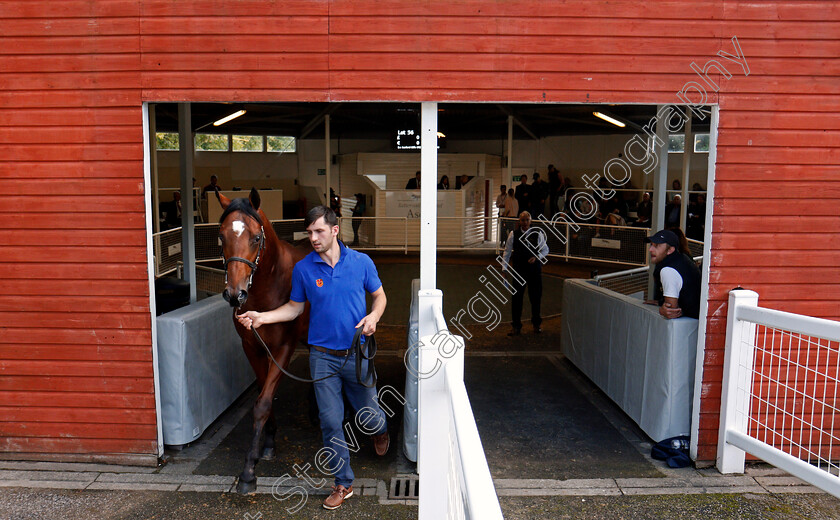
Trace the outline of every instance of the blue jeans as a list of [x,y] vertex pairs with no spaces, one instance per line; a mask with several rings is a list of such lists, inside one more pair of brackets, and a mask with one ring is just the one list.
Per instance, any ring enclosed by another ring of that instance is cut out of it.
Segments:
[[[314,383],[324,447],[334,450],[337,455],[323,465],[330,469],[335,477],[335,484],[349,487],[354,482],[354,474],[350,466],[348,446],[356,451],[360,439],[351,440],[348,445],[342,426],[344,415],[344,403],[342,395],[342,388],[356,414],[352,423],[364,425],[363,433],[380,434],[387,431],[387,418],[378,403],[376,389],[364,387],[356,381],[355,353],[349,358],[341,371],[333,377]],[[310,369],[312,378],[317,379],[333,373],[345,362],[343,358],[310,349]],[[362,374],[366,374],[368,361],[364,360]]]

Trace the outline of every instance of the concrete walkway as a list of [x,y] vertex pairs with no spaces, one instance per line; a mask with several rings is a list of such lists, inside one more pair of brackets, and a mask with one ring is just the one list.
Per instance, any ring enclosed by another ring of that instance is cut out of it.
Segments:
[[[232,492],[235,477],[161,473],[160,469],[84,464],[17,462],[0,462],[0,518],[16,520],[58,518],[73,520],[175,518],[182,520],[212,518],[259,520],[274,518],[349,518],[408,519],[417,517],[416,503],[388,499],[384,480],[358,479],[355,485],[356,495],[337,511],[326,511],[319,507],[326,490],[307,487],[306,483],[277,477],[262,477],[263,483],[255,495],[244,497]],[[495,484],[506,519],[565,518],[611,519],[628,518],[696,519],[700,518],[763,519],[840,518],[840,501],[773,468],[750,468],[745,476],[721,476],[714,470],[659,468],[664,476],[659,478],[547,479],[496,479]],[[299,492],[285,501],[278,499],[294,491],[293,484],[308,489],[305,497]]]
[[[557,480],[553,479],[495,479],[494,483],[499,496],[595,496],[742,493],[822,493],[820,490],[775,468],[752,467],[743,475],[725,477],[713,469],[700,470],[659,468],[667,476],[663,478],[617,478]],[[116,466],[99,464],[0,461],[0,487],[100,491],[149,491],[234,493],[235,475],[217,476],[160,473],[160,469]],[[256,494],[269,494],[282,495],[300,487],[313,496],[329,494],[329,487],[314,488],[301,479],[278,476],[262,476]],[[387,485],[384,480],[361,478],[353,484],[357,494],[377,497],[380,504],[411,504],[413,501],[389,500]]]
[[[714,469],[672,469],[649,457],[651,442],[608,400],[555,351],[532,351],[478,351],[470,353],[465,364],[469,391],[503,511],[508,520],[543,518],[684,518],[694,520],[701,518],[840,518],[840,501],[771,466],[750,466],[745,475],[723,476]],[[240,496],[234,492],[236,471],[198,475],[203,469],[239,467],[239,457],[224,446],[238,443],[242,423],[248,419],[252,391],[213,425],[199,442],[171,455],[167,464],[158,468],[69,463],[0,461],[0,519],[61,518],[73,519],[230,518],[259,520],[273,518],[417,518],[416,501],[389,498],[390,479],[414,473],[412,464],[396,453],[383,465],[372,465],[363,450],[353,456],[363,474],[353,486],[357,494],[338,511],[328,512],[319,507],[330,486],[326,478],[320,488],[288,475],[280,462],[258,466],[259,484],[256,495]],[[318,444],[317,430],[300,433],[281,432],[291,445],[308,435],[314,439],[302,441],[306,452]],[[381,375],[387,380],[398,365],[399,352],[382,352]],[[211,459],[235,457],[234,464]],[[526,437],[513,435],[517,428],[528,433]],[[291,457],[294,452],[285,455],[278,450],[279,459]],[[509,422],[517,427],[505,430]],[[499,400],[504,394],[515,397]],[[294,411],[286,413],[290,422]]]

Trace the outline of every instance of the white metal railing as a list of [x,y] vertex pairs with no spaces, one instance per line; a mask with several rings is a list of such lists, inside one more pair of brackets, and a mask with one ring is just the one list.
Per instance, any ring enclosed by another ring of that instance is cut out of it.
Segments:
[[[644,240],[651,231],[647,228],[583,224],[572,225],[562,222],[552,222],[536,219],[531,224],[545,231],[550,258],[589,260],[626,265],[644,266],[648,260]],[[401,217],[341,217],[339,221],[341,239],[355,249],[408,252],[419,248],[420,220]],[[498,250],[503,230],[512,230],[517,219],[501,219],[497,217],[438,217],[438,250]],[[153,234],[156,278],[175,271],[177,262],[182,260],[181,227]],[[213,262],[221,260],[221,250],[218,240],[218,223],[207,223],[194,225],[196,262]],[[272,226],[279,237],[290,242],[305,238],[302,219],[272,220]],[[702,252],[702,242],[689,240],[689,247]]]
[[[592,278],[598,286],[626,295],[637,295],[642,293],[642,299],[648,299],[647,291],[650,267],[646,266],[601,275],[597,275]],[[702,256],[696,256],[692,258],[698,265],[702,260]]]
[[424,319],[435,333],[420,339],[418,470],[420,474],[420,497],[419,520],[462,519],[498,520],[503,517],[463,379],[464,369],[464,340],[448,331],[441,307],[442,293],[438,291],[421,291],[420,317],[422,331]]
[[[532,219],[531,226],[542,230],[545,234],[550,257],[554,258],[578,260],[588,260],[625,265],[644,266],[647,262],[647,248],[644,240],[650,233],[650,228],[627,226],[616,226],[601,224],[570,223],[560,220]],[[513,230],[519,219],[503,218],[501,226],[503,234]]]
[[750,453],[840,498],[840,405],[837,401],[837,392],[840,387],[840,322],[816,318],[758,307],[758,293],[745,290],[732,290],[729,295],[717,467],[723,473],[738,473],[744,471],[745,453]]

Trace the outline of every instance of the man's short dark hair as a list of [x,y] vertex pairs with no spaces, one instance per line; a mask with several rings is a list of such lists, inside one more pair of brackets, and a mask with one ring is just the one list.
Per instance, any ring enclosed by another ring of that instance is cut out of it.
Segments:
[[321,217],[323,217],[326,224],[331,227],[338,225],[337,217],[334,211],[330,208],[323,205],[312,207],[306,214],[304,221],[304,227],[307,228]]

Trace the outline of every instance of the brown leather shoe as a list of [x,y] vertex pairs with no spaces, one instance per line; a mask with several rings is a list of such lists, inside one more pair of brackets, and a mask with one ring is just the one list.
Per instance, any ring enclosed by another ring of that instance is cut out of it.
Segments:
[[332,487],[333,491],[324,501],[323,506],[325,509],[332,510],[336,509],[342,505],[345,500],[353,496],[353,489],[352,484],[349,488],[345,488],[342,484]]
[[387,452],[389,448],[390,442],[390,438],[387,429],[384,433],[377,435],[373,435],[373,439],[375,451],[378,456],[384,456]]

